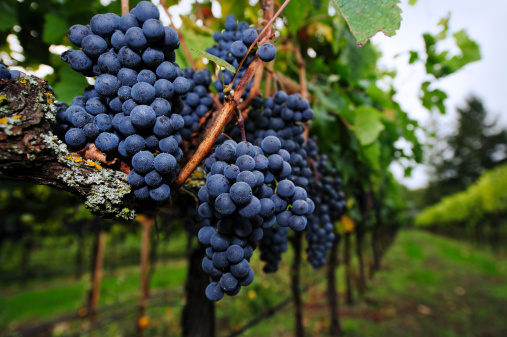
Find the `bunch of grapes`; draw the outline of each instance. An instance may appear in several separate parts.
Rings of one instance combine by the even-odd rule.
[[[335,239],[334,226],[334,222],[340,219],[345,210],[346,205],[345,194],[340,191],[342,182],[341,179],[336,177],[337,173],[334,168],[328,170],[327,156],[323,155],[317,158],[318,149],[316,143],[316,139],[312,137],[304,148],[306,148],[312,160],[316,161],[315,165],[314,180],[309,186],[309,193],[316,206],[316,211],[308,220],[307,232],[306,236],[308,244],[307,253],[307,259],[314,268],[318,269],[325,265],[327,261],[327,254]]]
[[[307,218],[314,210],[314,203],[307,196],[306,191],[285,178],[291,173],[290,156],[287,151],[282,149],[280,140],[274,136],[264,138],[259,147],[247,142],[236,143],[230,139],[218,146],[213,154],[209,156],[205,163],[205,169],[207,173],[206,186],[200,189],[198,195],[200,200],[199,215],[206,219],[210,219],[210,225],[201,228],[198,235],[199,241],[208,246],[207,253],[202,265],[205,272],[210,274],[210,283],[206,290],[206,296],[211,300],[216,301],[221,299],[225,293],[232,296],[238,293],[241,287],[250,284],[253,279],[253,271],[249,265],[250,258],[259,241],[263,236],[263,229],[271,228],[276,222],[283,227],[288,227],[298,231],[305,230]]]
[[[304,133],[305,127],[304,123],[311,120],[314,114],[307,100],[301,98],[300,94],[287,95],[284,91],[277,91],[273,97],[268,97],[264,99],[257,97],[252,100],[248,117],[245,121],[245,127],[246,139],[254,144],[258,144],[264,137],[271,136],[277,136],[282,142],[282,148],[286,150],[290,153],[290,163],[292,167],[291,175],[288,178],[300,187],[307,188],[312,175],[311,169],[308,166],[306,159],[308,155],[303,145],[305,141]],[[235,126],[228,131],[229,136],[236,140],[241,137],[240,128]]]
[[[112,13],[94,15],[89,26],[75,25],[69,29],[68,38],[81,50],[68,50],[60,56],[75,70],[86,76],[97,76],[95,84],[85,89],[84,95],[74,98],[72,106],[65,111],[58,111],[57,122],[61,125],[60,130],[65,141],[72,150],[80,150],[91,142],[102,152],[123,158],[133,166],[128,178],[137,200],[151,200],[162,202],[168,199],[170,194],[169,186],[177,176],[183,153],[180,147],[182,139],[180,132],[184,129],[185,121],[181,115],[185,106],[182,99],[189,91],[192,85],[175,61],[175,50],[180,46],[177,32],[172,27],[164,27],[159,20],[160,13],[155,5],[147,1],[141,1],[134,9],[120,17]]]
[[[288,227],[279,226],[275,226],[275,227],[264,230],[264,234],[259,244],[260,253],[260,259],[266,263],[263,268],[264,273],[275,273],[278,269],[278,265],[281,260],[281,254],[287,251],[288,246],[287,243],[287,236],[289,229]],[[309,218],[309,222],[312,216],[312,214]]]
[[[184,70],[185,79],[186,77],[190,83],[190,90],[183,98],[184,106],[181,115],[184,119],[184,127],[180,132],[184,140],[190,139],[190,134],[198,128],[200,118],[204,116],[213,106],[213,101],[209,93],[209,89],[211,82],[211,72],[206,68],[200,71],[194,71],[190,66]]]
[[[261,60],[268,62],[272,61],[276,55],[276,49],[274,45],[270,43],[265,43],[260,46],[257,51],[254,47],[239,70],[238,68],[242,58],[246,55],[248,50],[257,38],[259,34],[256,27],[249,27],[248,23],[244,21],[237,23],[237,18],[231,14],[226,17],[225,26],[225,30],[221,32],[214,32],[213,39],[218,44],[206,49],[208,53],[222,59],[230,64],[237,69],[237,75],[232,87],[234,89],[242,78],[247,68],[254,58],[256,52]],[[220,100],[224,98],[223,90],[225,85],[229,85],[234,77],[233,73],[227,70],[223,70],[219,79],[212,84],[219,93]],[[250,83],[242,95],[243,100],[248,96],[252,83]]]
[[[196,205],[194,200],[189,200],[189,198],[183,198],[184,201],[178,203],[181,214],[181,219],[183,219],[183,224],[184,228],[189,235],[194,237],[198,235],[200,228],[210,225],[210,220],[204,218],[200,216]]]

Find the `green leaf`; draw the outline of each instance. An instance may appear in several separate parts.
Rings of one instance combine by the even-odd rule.
[[[356,109],[356,122],[354,125],[354,132],[360,144],[364,146],[368,145],[374,142],[378,137],[381,131],[384,130],[384,126],[381,120],[381,115],[379,111],[374,108],[365,106],[362,106]]]
[[[310,91],[315,94],[322,105],[329,110],[339,114],[342,109],[346,106],[346,102],[344,101],[343,97],[338,94],[336,91],[331,91],[328,93],[323,92],[325,88],[331,89],[328,87],[324,87],[316,85],[309,84]]]
[[[416,4],[417,0],[409,0],[409,5],[413,6],[414,5]]]
[[[83,94],[83,90],[88,84],[84,76],[76,72],[66,65],[61,68],[60,73],[60,81],[53,86],[55,92],[55,96],[57,100],[70,104],[74,97],[78,96]]]
[[[43,41],[48,44],[62,44],[62,39],[67,33],[69,27],[65,20],[60,16],[54,13],[47,13],[44,17]]]
[[[399,0],[332,0],[334,5],[348,23],[349,27],[357,42],[358,46],[362,46],[372,37],[381,31],[388,36],[393,36],[400,27],[401,21],[401,10],[398,6]]]
[[[452,57],[449,62],[452,68],[456,71],[469,63],[480,60],[481,59],[480,48],[478,44],[474,41],[470,39],[465,29],[452,34],[459,49],[462,51],[462,55]]]
[[[222,10],[222,16],[224,19],[226,15],[232,14],[236,16],[237,18],[241,20],[245,15],[245,9],[249,7],[248,1],[246,0],[236,0],[232,1],[228,0],[218,0]]]
[[[373,143],[363,148],[361,152],[362,157],[363,161],[369,165],[371,167],[375,169],[379,169],[380,167],[380,160],[381,150],[379,142],[373,142]]]
[[[339,70],[341,76],[345,78],[353,84],[358,84],[363,79],[370,77],[376,70],[376,61],[380,55],[372,44],[367,45],[362,48],[358,48],[351,33],[347,31],[345,35],[350,37],[345,45],[341,48],[338,60],[341,66]]]
[[[419,58],[419,56],[417,52],[415,51],[409,51],[410,55],[409,64],[412,64],[416,62]]]
[[[435,107],[439,110],[441,114],[445,114],[446,112],[444,101],[447,97],[447,94],[441,90],[437,89],[430,90],[429,87],[430,83],[431,82],[427,81],[421,84],[421,89],[424,95],[421,97],[422,105],[431,112]]]
[[[465,30],[458,31],[453,35],[456,45],[460,50],[462,54],[451,57],[449,55],[449,51],[445,50],[441,52],[437,52],[437,41],[444,40],[447,36],[447,29],[444,24],[444,30],[437,36],[433,36],[429,34],[424,34],[423,37],[425,42],[427,55],[426,64],[426,70],[428,74],[431,74],[438,78],[444,77],[457,71],[469,63],[480,60],[480,47],[475,41],[471,40]]]
[[[304,20],[309,12],[313,7],[311,1],[307,0],[292,0],[283,11],[283,14],[287,20],[288,24],[288,29],[290,33],[294,33],[298,31],[301,25],[304,24]]]
[[[0,31],[8,30],[12,29],[12,27],[18,23],[17,20],[17,16],[16,11],[14,5],[9,4],[4,2],[0,2]]]
[[[236,73],[236,69],[230,64],[223,60],[219,58],[204,51],[199,50],[194,48],[191,48],[191,50],[210,60],[211,61],[220,66],[223,67],[233,73]]]

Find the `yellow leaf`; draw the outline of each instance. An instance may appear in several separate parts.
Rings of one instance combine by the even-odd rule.
[[[138,322],[138,326],[142,329],[143,329],[149,326],[150,322],[150,318],[148,316],[144,316],[140,318],[139,318]]]
[[[308,34],[313,36],[317,34],[318,34],[322,35],[329,43],[333,38],[333,30],[331,26],[324,24],[320,22],[313,22],[308,26],[307,31]]]
[[[343,229],[346,233],[350,233],[354,231],[355,226],[355,222],[352,218],[347,215],[343,215],[340,220],[343,227]]]
[[[252,300],[256,298],[256,292],[253,290],[249,290],[248,293],[248,297],[251,301]]]

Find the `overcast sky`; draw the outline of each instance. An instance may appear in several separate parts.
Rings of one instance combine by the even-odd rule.
[[[465,28],[471,38],[480,44],[482,57],[480,61],[467,65],[457,73],[440,80],[437,86],[446,92],[449,97],[446,102],[448,114],[438,124],[443,133],[450,133],[454,126],[456,107],[462,106],[466,97],[473,93],[482,99],[488,112],[493,116],[498,117],[501,125],[507,128],[507,114],[505,104],[507,85],[507,70],[506,61],[507,49],[504,34],[507,30],[507,21],[504,16],[507,11],[507,0],[484,0],[479,2],[470,0],[419,0],[415,6],[408,6],[408,0],[403,0],[401,5],[403,21],[400,29],[394,37],[387,37],[381,33],[371,40],[384,53],[379,65],[399,71],[394,83],[398,92],[395,98],[411,116],[426,125],[430,116],[429,112],[422,107],[418,98],[420,85],[427,77],[422,62],[415,66],[408,66],[408,50],[424,51],[423,33],[428,32],[435,33],[441,30],[437,25],[440,19],[451,13],[450,30],[453,33]],[[428,181],[424,166],[420,166],[414,172],[412,178],[402,179],[403,183],[412,188],[422,187]],[[443,45],[456,52],[451,43]],[[394,173],[400,178],[400,170],[393,168]],[[395,58],[398,53],[402,55]]]

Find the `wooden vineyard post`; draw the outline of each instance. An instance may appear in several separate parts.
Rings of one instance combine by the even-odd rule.
[[[139,337],[144,336],[144,331],[149,324],[149,318],[146,314],[146,306],[149,293],[149,263],[150,241],[150,231],[155,222],[155,217],[149,217],[139,216],[138,219],[140,222],[142,227],[141,238],[141,251],[140,266],[141,288],[141,293],[139,305],[138,334]]]
[[[292,242],[294,250],[294,258],[293,263],[291,267],[291,290],[293,299],[294,307],[294,313],[295,327],[294,336],[299,337],[304,337],[304,331],[302,313],[302,305],[300,289],[300,276],[301,254],[302,237],[301,232],[295,232],[292,238]]]
[[[339,314],[339,298],[337,286],[336,273],[339,264],[338,249],[339,244],[340,240],[340,236],[336,235],[331,248],[329,256],[329,260],[327,274],[327,291],[328,301],[330,309],[330,326],[329,335],[334,337],[338,337],[342,336],[341,324]]]
[[[101,283],[103,275],[103,268],[105,252],[107,234],[104,230],[99,230],[96,240],[95,247],[95,254],[93,262],[92,281],[92,287],[89,298],[88,311],[90,314],[90,321],[92,325],[96,322],[97,318],[98,308],[100,297],[100,291]]]
[[[351,257],[351,246],[350,233],[346,233],[344,236],[344,257],[345,271],[346,293],[346,302],[349,306],[353,305],[353,301],[352,280]]]

